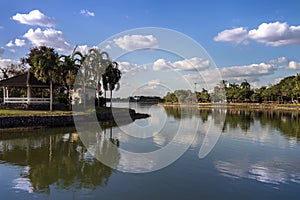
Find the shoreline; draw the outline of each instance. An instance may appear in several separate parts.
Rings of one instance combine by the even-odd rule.
[[[10,130],[35,129],[46,127],[62,127],[75,126],[74,117],[76,116],[78,121],[86,122],[89,118],[88,114],[62,114],[58,115],[16,115],[0,116],[0,132],[9,132]],[[136,111],[132,109],[121,109],[118,112],[118,121],[121,121],[125,123],[130,123],[137,119],[141,119],[150,117],[150,115],[141,113],[136,113]],[[100,125],[107,126],[116,124],[114,117],[114,114],[110,111],[101,112],[96,114],[98,121]],[[114,108],[117,109],[119,108]]]
[[[243,109],[262,110],[273,110],[292,111],[300,111],[300,104],[277,104],[257,103],[208,103],[188,104],[183,104],[177,103],[173,104],[165,103],[160,103],[159,106],[170,107],[174,107],[178,106],[185,107],[193,107],[201,109],[202,108],[224,108],[239,109]]]

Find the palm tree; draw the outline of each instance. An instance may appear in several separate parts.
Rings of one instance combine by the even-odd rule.
[[[99,106],[100,98],[100,97],[102,93],[101,88],[101,84],[100,82],[103,77],[105,70],[111,61],[110,60],[108,53],[103,51],[101,52],[99,49],[95,48],[91,48],[88,53],[90,66],[92,66],[92,68],[94,80],[96,84],[96,90],[98,106]],[[105,94],[105,98],[106,100],[106,95],[107,85],[104,80],[105,86],[104,85]],[[103,80],[102,83],[103,85]]]
[[[56,81],[59,76],[58,63],[59,57],[57,53],[55,52],[53,48],[48,47],[44,46],[39,46],[41,47],[34,47],[31,49],[26,61],[31,67],[31,69],[30,69],[34,74],[37,79],[45,83],[45,82],[49,81],[50,83],[50,111],[54,110],[53,109],[53,85]]]
[[[119,88],[119,82],[121,78],[121,72],[118,68],[118,63],[114,62],[111,62],[107,67],[105,71],[105,72],[102,77],[103,87],[105,91],[108,89],[110,90],[110,107],[112,107],[112,91],[116,89],[117,91]]]
[[[75,51],[76,49],[76,47],[75,47],[71,55],[61,55],[59,58],[59,65],[61,73],[61,79],[62,77],[61,83],[64,85],[66,85],[68,94],[69,102],[69,108],[71,111],[72,103],[72,96],[71,92],[76,78],[77,73],[81,66],[85,58],[79,51]]]

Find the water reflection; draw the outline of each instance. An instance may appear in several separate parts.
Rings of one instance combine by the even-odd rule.
[[[243,133],[247,133],[256,120],[259,123],[261,127],[269,127],[278,131],[290,139],[295,139],[300,142],[300,113],[296,111],[287,111],[287,112],[275,110],[264,111],[254,110],[226,109],[226,115],[224,123],[219,123],[215,120],[215,125],[219,126],[222,132],[226,132],[237,129],[241,129]],[[214,115],[216,109],[199,109],[186,107],[164,107],[166,113],[169,117],[173,117],[174,119],[181,120],[185,118],[192,118],[192,116],[196,116],[200,118],[203,123],[207,121],[210,115],[213,119],[217,119]]]
[[[13,179],[14,188],[30,192],[43,192],[50,193],[51,185],[55,185],[56,188],[65,189],[73,188],[80,189],[84,188],[93,189],[100,186],[106,186],[112,173],[113,173],[112,169],[106,166],[94,158],[83,145],[76,132],[66,132],[62,134],[49,135],[19,139],[4,140],[0,141],[0,162],[7,165],[15,165],[24,167],[19,178]],[[105,132],[98,136],[101,145],[96,149],[97,153],[102,154],[109,154],[109,146],[107,146],[109,140],[117,144],[118,141],[106,134]],[[119,158],[115,158],[116,165]],[[47,134],[46,130],[43,131]]]
[[[288,183],[290,182],[300,184],[300,161],[293,161],[285,160],[283,163],[283,160],[279,161],[270,160],[266,161],[255,162],[253,163],[248,160],[243,159],[241,160],[219,161],[215,161],[215,166],[218,171],[223,175],[227,177],[234,178],[246,178],[255,180],[264,183],[279,185],[283,183]]]
[[[28,133],[22,133],[23,138],[16,138],[21,133],[8,135],[0,132],[0,167],[16,167],[17,174],[10,181],[13,185],[8,186],[3,183],[1,192],[7,190],[21,190],[31,193],[41,193],[52,194],[52,191],[94,190],[106,199],[112,193],[131,190],[146,185],[143,190],[136,189],[137,196],[144,195],[147,184],[151,182],[150,186],[160,188],[169,185],[179,188],[184,184],[191,188],[196,187],[196,184],[189,186],[192,182],[207,186],[207,180],[215,186],[214,181],[223,188],[229,187],[227,179],[238,180],[248,179],[245,181],[231,182],[235,187],[242,190],[249,186],[254,186],[249,182],[261,183],[278,187],[282,185],[288,187],[300,184],[300,175],[299,112],[261,111],[226,109],[200,109],[185,107],[152,107],[154,115],[144,121],[136,122],[142,130],[145,135],[155,132],[151,138],[136,138],[123,132],[123,127],[102,127],[90,132],[84,132],[88,145],[84,146],[75,128],[65,129],[38,129]],[[135,167],[142,166],[141,171],[155,167],[150,158],[138,159],[133,155],[122,154],[122,150],[139,153],[151,152],[164,147],[172,141],[177,145],[182,146],[194,141],[187,151],[180,160],[170,167],[153,173],[140,176],[130,174],[114,173],[113,169],[99,162],[93,155],[107,159],[113,168],[128,171]],[[217,142],[215,135],[218,131],[222,136],[207,159],[198,159],[197,154],[205,142],[205,136],[209,135],[208,142]],[[161,130],[157,131],[159,119],[166,117],[166,122]],[[183,134],[179,137],[174,137],[180,127]],[[164,195],[168,196],[169,188],[165,188]],[[128,131],[133,124],[124,125]],[[214,193],[215,189],[212,185],[208,190]],[[190,133],[196,129],[196,138]],[[195,127],[195,122],[199,122],[201,126]],[[241,182],[247,186],[239,188]],[[137,110],[139,112],[147,112],[145,107],[143,111]],[[135,181],[135,185],[127,184]],[[174,150],[169,152],[174,155]],[[147,126],[141,126],[142,122]],[[101,189],[106,186],[106,190]]]
[[[181,109],[170,107],[165,108],[167,114],[177,120],[183,120],[187,117],[195,116],[201,120],[204,127],[210,120],[213,124],[212,127],[222,132],[224,140],[229,141],[218,152],[214,161],[214,166],[218,173],[225,177],[236,179],[247,179],[254,180],[259,182],[276,186],[289,183],[300,184],[300,158],[299,154],[294,155],[294,150],[299,147],[300,136],[299,121],[299,112],[265,111],[245,110],[229,109],[225,110],[225,120],[218,120],[218,116],[215,109],[193,109],[187,108],[186,111],[190,115],[182,115],[184,108]],[[196,145],[201,145],[201,140],[197,140]],[[227,151],[225,149],[232,149]]]

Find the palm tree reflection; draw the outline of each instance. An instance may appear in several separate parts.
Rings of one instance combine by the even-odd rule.
[[[26,138],[22,139],[0,140],[0,162],[8,163],[9,164],[24,167],[24,173],[21,173],[20,178],[16,179],[16,184],[20,190],[20,181],[26,180],[30,183],[30,187],[33,192],[43,192],[50,193],[51,186],[55,185],[56,188],[67,189],[73,188],[78,189],[84,188],[91,189],[108,185],[109,179],[113,172],[111,168],[103,164],[90,154],[80,140],[77,133],[73,133],[60,134]],[[112,134],[107,138],[103,132],[101,137],[99,133],[100,144],[97,140],[96,150],[98,154],[110,154],[110,144],[109,139],[113,143],[119,146],[119,140],[112,138]],[[112,158],[115,165],[118,164],[120,157],[116,156]],[[23,188],[25,190],[30,191],[30,190]],[[23,187],[25,187],[23,182]]]

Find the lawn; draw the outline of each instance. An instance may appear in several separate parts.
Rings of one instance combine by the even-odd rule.
[[[72,112],[70,111],[52,111],[36,110],[23,110],[5,109],[0,109],[0,116],[24,116],[41,115],[59,115],[68,114],[72,114]]]
[[[65,111],[57,110],[50,112],[52,111],[40,110],[25,110],[7,109],[0,109],[0,116],[23,116],[42,115],[58,115],[71,114],[74,112],[70,111]],[[111,108],[109,107],[99,107],[101,108],[97,108],[97,114],[106,113],[111,113]],[[96,109],[89,109],[84,112],[75,112],[78,114],[88,114],[96,111],[94,110]],[[126,108],[113,108],[114,110],[114,112],[121,112],[128,111],[128,109]]]

